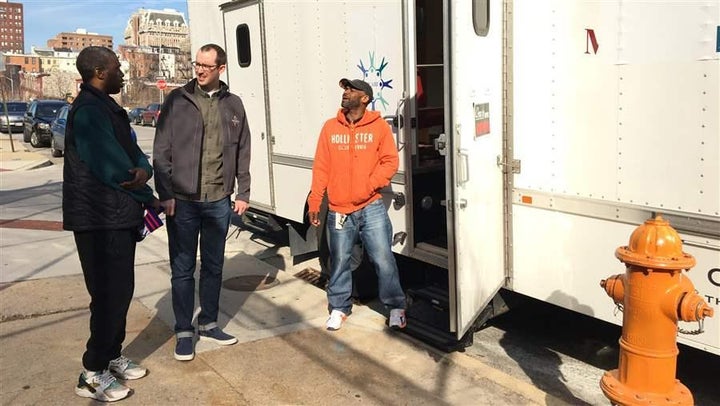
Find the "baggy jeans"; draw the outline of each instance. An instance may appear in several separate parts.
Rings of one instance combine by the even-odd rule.
[[[352,291],[352,277],[351,260],[353,247],[360,238],[378,276],[379,298],[387,308],[406,308],[405,296],[400,284],[397,265],[391,248],[392,240],[392,226],[385,207],[380,199],[348,215],[342,225],[338,226],[337,218],[343,214],[329,210],[326,224],[331,261],[331,274],[327,289],[328,305],[329,310],[339,310],[346,314],[350,314],[352,307],[351,295]]]
[[[175,215],[167,218],[171,272],[172,300],[175,322],[174,329],[176,333],[194,332],[192,321],[195,304],[195,280],[194,276],[199,239],[200,250],[199,297],[201,310],[198,317],[198,325],[209,329],[217,322],[226,240],[232,213],[229,197],[213,202],[201,202],[176,199]]]

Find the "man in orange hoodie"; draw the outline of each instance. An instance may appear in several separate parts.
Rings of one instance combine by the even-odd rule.
[[[326,324],[328,330],[338,330],[351,312],[352,273],[350,262],[353,247],[359,238],[373,263],[379,280],[379,297],[386,307],[391,308],[388,324],[391,328],[404,328],[406,324],[405,311],[406,302],[404,293],[400,285],[397,266],[391,249],[392,227],[379,190],[389,184],[399,165],[398,153],[391,129],[377,111],[366,110],[373,97],[372,86],[361,80],[340,79],[340,85],[344,90],[340,109],[335,117],[326,121],[320,133],[314,161],[311,191],[308,200],[310,222],[317,227],[320,223],[319,212],[323,194],[327,192],[329,209],[326,224],[331,261],[330,278],[327,289],[329,317]]]

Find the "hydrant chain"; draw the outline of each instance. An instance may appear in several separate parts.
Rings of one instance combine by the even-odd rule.
[[[698,335],[703,333],[704,331],[704,319],[700,319],[699,321],[698,319],[699,328],[696,330],[685,330],[679,327],[678,328],[678,332],[682,334],[689,335]]]

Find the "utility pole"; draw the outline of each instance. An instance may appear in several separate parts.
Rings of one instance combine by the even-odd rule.
[[[11,87],[11,93],[10,98],[13,99],[14,99],[14,80],[10,77],[8,77],[4,75],[1,77],[3,78],[10,81]]]
[[[3,106],[6,122],[8,133],[9,138],[11,146],[11,151],[15,153],[14,143],[12,135],[12,130],[10,126],[10,122],[8,110],[7,105],[7,99],[6,95],[5,88],[6,87],[2,86],[2,92]]]

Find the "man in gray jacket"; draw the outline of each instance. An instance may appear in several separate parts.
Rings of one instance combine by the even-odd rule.
[[[226,69],[227,55],[219,45],[209,44],[200,48],[193,63],[196,77],[186,85],[171,92],[163,105],[156,130],[153,152],[157,192],[168,217],[169,252],[171,267],[172,300],[175,319],[176,345],[174,355],[176,360],[187,361],[194,359],[194,329],[191,323],[195,306],[194,300],[195,284],[194,276],[199,236],[201,263],[200,267],[199,296],[201,310],[198,317],[198,335],[201,340],[208,340],[221,345],[235,344],[238,339],[220,330],[217,323],[226,238],[232,213],[242,214],[248,207],[250,188],[250,134],[243,103],[239,97],[229,92],[226,84],[220,81],[220,76]],[[234,205],[230,199],[237,181]]]

